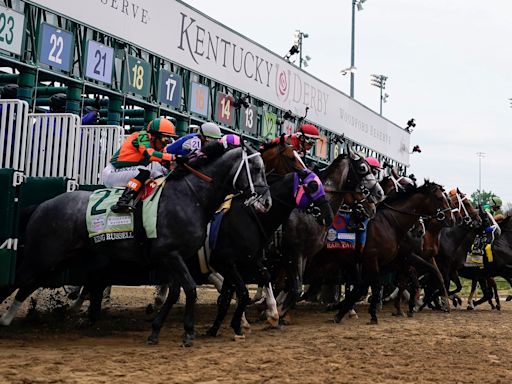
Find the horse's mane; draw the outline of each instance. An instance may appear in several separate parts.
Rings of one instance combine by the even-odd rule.
[[[325,180],[330,177],[334,173],[339,171],[339,165],[342,161],[348,157],[348,155],[346,154],[341,154],[333,160],[331,164],[317,173],[321,180]]]
[[[386,203],[392,203],[392,202],[405,200],[418,193],[427,194],[432,192],[436,188],[441,186],[429,180],[430,179],[425,179],[424,184],[418,187],[412,188],[407,188],[405,191],[403,190],[393,193],[387,196],[385,200]]]
[[[269,149],[274,148],[280,145],[280,142],[278,141],[266,141],[268,142],[264,142],[261,146],[260,152],[263,152]]]

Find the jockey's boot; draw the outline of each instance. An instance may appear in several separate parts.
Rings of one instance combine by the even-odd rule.
[[[111,207],[111,211],[115,213],[127,213],[131,212],[135,210],[136,200],[137,197],[141,191],[145,183],[150,177],[150,171],[145,169],[141,169],[136,177],[130,179],[126,187],[121,196],[118,200],[116,204]]]
[[[116,204],[111,207],[111,211],[115,213],[127,213],[131,212],[135,210],[135,206],[134,201],[137,196],[139,191],[129,188],[131,187],[126,187]]]

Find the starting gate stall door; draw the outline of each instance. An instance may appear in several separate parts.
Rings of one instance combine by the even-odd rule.
[[[80,144],[77,148],[79,169],[77,182],[80,186],[85,185],[101,185],[103,182],[101,178],[102,171],[120,146],[123,139],[124,130],[121,126],[107,125],[96,125],[92,126],[83,126],[79,127]]]
[[[23,173],[25,162],[25,156],[27,128],[28,105],[25,101],[15,100],[0,100],[0,217],[0,285],[8,285],[13,283],[16,260],[17,238],[17,227],[19,210],[18,197],[19,186],[23,180]]]
[[[14,283],[14,276],[16,260],[17,239],[18,207],[18,183],[16,180],[16,173],[14,169],[1,168],[0,171],[0,189],[2,192],[0,198],[0,286]]]
[[[27,176],[46,177],[65,177],[71,179],[68,189],[71,190],[76,189],[78,154],[77,148],[79,141],[79,135],[80,119],[77,115],[66,113],[61,114],[53,113],[44,114],[28,114],[28,128],[26,159],[26,169],[25,173]]]
[[[27,130],[28,108],[27,102],[18,100],[0,100],[0,168],[12,168],[23,173],[25,164],[25,150]]]

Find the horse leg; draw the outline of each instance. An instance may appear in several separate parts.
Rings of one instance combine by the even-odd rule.
[[[496,282],[494,278],[489,278],[489,285],[496,302],[496,307],[495,305],[496,310],[500,311],[501,309],[500,299],[499,297],[498,290]],[[492,304],[492,300],[491,298],[491,302]]]
[[[157,287],[166,287],[169,294],[163,305],[160,309],[157,315],[152,323],[152,334],[148,337],[147,342],[148,345],[153,345],[158,344],[159,340],[159,335],[164,322],[173,306],[177,302],[179,298],[180,292],[180,286],[174,283],[172,284],[166,284]]]
[[[245,338],[241,325],[243,316],[248,303],[249,303],[249,293],[242,279],[240,279],[235,285],[236,289],[237,301],[237,305],[233,314],[231,322],[231,326],[235,333],[234,339],[236,340]]]
[[[494,305],[492,301],[493,295],[492,287],[488,284],[489,279],[482,278],[478,280],[480,284],[482,290],[483,296],[479,299],[473,302],[473,303],[475,307],[487,301],[488,302],[490,303],[492,309],[495,309]]]
[[[419,298],[420,287],[420,283],[415,269],[414,271],[410,277],[410,281],[409,286],[410,291],[408,301],[408,309],[407,316],[409,317],[413,317],[415,307]]]
[[[7,312],[3,314],[0,318],[0,326],[9,326],[14,318],[17,312],[21,306],[24,301],[38,288],[36,284],[31,285],[26,285],[20,288],[17,293]],[[7,297],[16,289],[14,288]]]
[[[223,282],[224,279],[222,275],[217,272],[213,272],[208,275],[207,280],[209,283],[214,285],[218,292],[219,293],[220,293],[222,288]]]
[[[371,283],[372,296],[371,298],[368,312],[369,312],[371,318],[369,324],[374,325],[378,324],[377,311],[377,307],[380,301],[381,293],[381,286],[377,278],[373,283]]]
[[[195,319],[195,304],[197,299],[196,284],[187,267],[183,259],[177,252],[173,252],[169,258],[166,258],[166,263],[168,266],[168,271],[171,271],[175,281],[183,288],[186,298],[185,304],[184,327],[183,346],[188,347],[192,346],[195,335],[194,331]]]
[[[163,304],[166,300],[169,290],[169,285],[167,284],[162,284],[164,285],[160,285],[156,286],[156,290],[155,294],[154,305],[155,309],[160,309]]]
[[[90,303],[88,311],[89,321],[90,324],[94,324],[100,319],[101,315],[101,306],[102,302],[103,294],[105,287],[104,285],[94,285],[90,287],[89,291],[90,297]]]
[[[477,287],[478,280],[476,279],[472,279],[471,284],[471,290],[467,300],[468,302],[467,310],[474,310],[475,306],[474,305],[473,297],[476,291]]]
[[[217,336],[221,325],[228,311],[230,303],[233,297],[234,289],[232,285],[229,280],[225,278],[222,286],[220,294],[217,300],[217,314],[213,324],[206,333],[208,336],[215,337]]]

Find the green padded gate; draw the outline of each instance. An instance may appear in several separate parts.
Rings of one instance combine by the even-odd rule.
[[[12,169],[2,168],[0,171],[0,189],[2,192],[0,195],[0,286],[12,284],[14,280],[14,276],[16,261],[17,235],[17,224],[19,214],[17,196],[18,198],[18,188],[16,178],[17,173]]]

